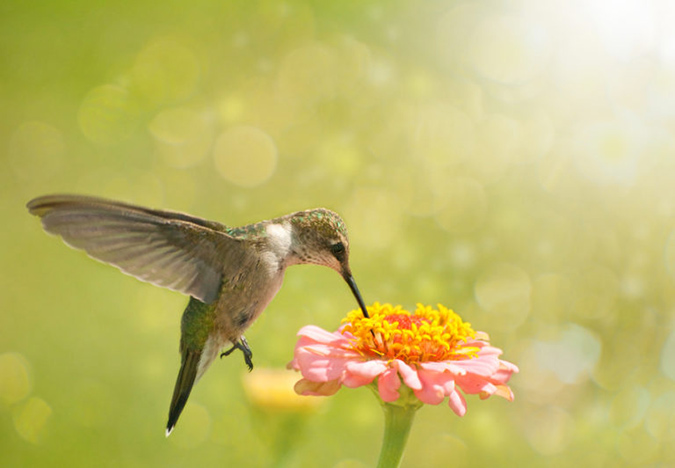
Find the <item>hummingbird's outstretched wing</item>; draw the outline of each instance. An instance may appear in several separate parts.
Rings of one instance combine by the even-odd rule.
[[[226,227],[217,223],[175,212],[155,210],[94,197],[71,195],[50,195],[37,198],[29,202],[27,206],[31,213],[42,218],[43,228],[50,233],[60,235],[66,243],[75,248],[85,250],[91,257],[115,266],[124,272],[141,280],[190,295],[206,303],[210,303],[216,299],[221,285],[224,262],[239,262],[246,254],[239,240],[223,232]]]

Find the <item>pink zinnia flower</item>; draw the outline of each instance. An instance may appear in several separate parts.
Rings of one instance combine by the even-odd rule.
[[[512,402],[514,394],[506,384],[518,367],[499,358],[503,351],[490,345],[488,335],[482,332],[476,332],[455,313],[439,304],[437,309],[419,305],[413,314],[397,306],[376,303],[367,308],[371,318],[365,318],[359,310],[351,311],[338,331],[331,333],[313,325],[303,327],[299,332],[293,360],[288,366],[301,372],[303,378],[294,385],[296,392],[303,395],[333,395],[342,385],[353,388],[371,384],[376,385],[380,398],[385,402],[394,402],[399,398],[402,381],[421,402],[437,405],[447,397],[450,406],[457,415],[462,416],[466,413],[466,402],[463,394],[478,394],[483,399],[495,394]]]

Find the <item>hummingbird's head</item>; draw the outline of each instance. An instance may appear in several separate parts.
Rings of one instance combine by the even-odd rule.
[[[293,236],[292,247],[293,253],[298,263],[323,265],[335,270],[345,279],[356,298],[365,316],[368,316],[366,308],[352,275],[349,263],[349,241],[346,227],[340,216],[335,212],[321,208],[294,213],[290,218]]]
[[[338,214],[329,210],[321,208],[294,213],[290,218],[293,236],[292,249],[298,263],[323,265],[333,269],[342,275],[350,273],[349,262],[349,242],[346,228],[344,223]]]

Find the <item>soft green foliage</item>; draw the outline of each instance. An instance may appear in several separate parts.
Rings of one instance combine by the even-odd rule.
[[[561,0],[429,1],[273,1],[229,0],[188,2],[5,1],[0,8],[0,205],[4,221],[0,234],[0,466],[243,466],[271,466],[282,457],[287,466],[373,466],[382,436],[382,411],[367,390],[341,391],[314,410],[253,405],[241,382],[246,369],[239,352],[218,362],[198,384],[174,433],[166,440],[164,426],[179,361],[179,325],[186,297],[138,282],[45,235],[23,205],[34,196],[56,192],[87,193],[160,208],[184,211],[235,226],[321,205],[340,213],[349,229],[352,269],[366,302],[447,304],[494,342],[522,371],[511,380],[515,402],[469,397],[469,412],[461,420],[445,405],[420,409],[402,464],[409,467],[674,465],[675,461],[675,144],[672,134],[675,111],[674,9],[667,0],[566,2]],[[342,280],[328,268],[291,267],[279,295],[247,334],[257,367],[283,367],[291,358],[297,329],[310,322],[332,330],[356,303]],[[281,449],[269,433],[278,431],[289,445]]]

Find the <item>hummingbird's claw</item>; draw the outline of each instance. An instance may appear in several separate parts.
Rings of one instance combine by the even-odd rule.
[[[243,353],[245,362],[250,372],[253,371],[252,352],[245,337],[243,335],[239,342],[239,348]]]
[[[229,356],[236,348],[237,350],[237,346],[233,346],[228,350],[221,353],[220,356],[221,359],[226,356]]]
[[[244,358],[246,364],[249,370],[249,372],[253,370],[252,352],[245,337],[242,336],[239,342],[235,344],[228,350],[221,353],[220,358],[225,356],[229,356],[234,350],[238,349],[242,351]]]
[[[250,373],[253,369],[253,363],[251,357],[252,357],[252,353],[251,355],[245,353],[244,355],[244,359]]]

